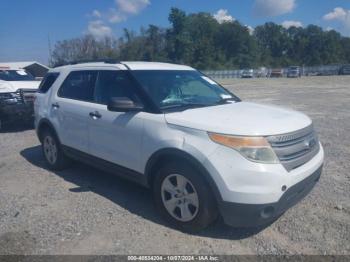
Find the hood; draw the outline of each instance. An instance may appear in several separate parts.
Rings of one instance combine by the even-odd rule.
[[[15,92],[19,89],[20,89],[27,90],[25,89],[33,90],[38,89],[39,85],[40,85],[40,81],[4,81],[0,80],[0,91],[1,93],[10,92]]]
[[[170,113],[165,114],[165,118],[167,123],[200,130],[225,134],[248,136],[263,136],[283,134],[295,131],[309,126],[312,122],[309,117],[301,113],[291,110],[269,105],[264,105],[247,102],[240,102],[230,104],[201,108],[191,109],[180,112]]]

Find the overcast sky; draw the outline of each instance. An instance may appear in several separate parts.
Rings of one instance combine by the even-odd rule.
[[[203,11],[211,13],[220,22],[234,20],[238,20],[252,29],[257,25],[270,21],[280,24],[286,27],[293,26],[305,26],[309,24],[315,24],[327,29],[334,29],[350,37],[350,0],[62,0],[58,1],[38,0],[1,0],[0,31],[0,62],[13,61],[36,60],[47,64],[48,58],[48,39],[50,38],[52,45],[59,40],[68,39],[90,33],[99,38],[106,36],[120,36],[123,28],[127,28],[137,30],[142,26],[153,24],[164,27],[169,25],[167,18],[171,7],[177,7],[189,13]]]

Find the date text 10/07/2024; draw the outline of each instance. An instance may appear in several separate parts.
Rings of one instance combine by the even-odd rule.
[[[154,256],[128,256],[127,259],[129,261],[217,261],[220,259],[216,256],[205,255],[191,256],[184,256],[174,255],[176,256],[167,255],[165,256],[158,255]]]

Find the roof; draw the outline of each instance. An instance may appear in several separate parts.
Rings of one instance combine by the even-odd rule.
[[[188,66],[175,64],[168,63],[152,62],[121,62],[126,65],[132,70],[194,70],[194,69]]]
[[[8,67],[12,69],[21,69],[34,65],[38,65],[46,69],[48,69],[48,67],[42,64],[35,61],[26,61],[24,62],[0,62],[0,67]]]
[[[113,63],[96,62],[88,63],[84,63],[64,66],[55,68],[55,69],[51,71],[54,71],[67,68],[78,68],[99,67],[115,67],[121,70],[125,70],[129,69],[126,67],[128,67],[132,70],[194,70],[194,69],[188,66],[168,63],[154,62],[135,62],[125,61],[127,62]]]

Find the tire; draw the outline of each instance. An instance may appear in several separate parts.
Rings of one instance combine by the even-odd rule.
[[[201,174],[189,165],[177,163],[170,163],[165,165],[158,171],[154,180],[153,189],[153,193],[156,206],[163,218],[176,228],[185,232],[194,233],[204,229],[214,222],[218,216],[217,205],[214,197],[209,186]]]
[[[50,130],[48,129],[44,131],[41,138],[42,144],[42,151],[47,164],[50,170],[57,171],[63,170],[67,168],[71,164],[71,160],[66,156],[62,150],[60,143],[55,134]]]

